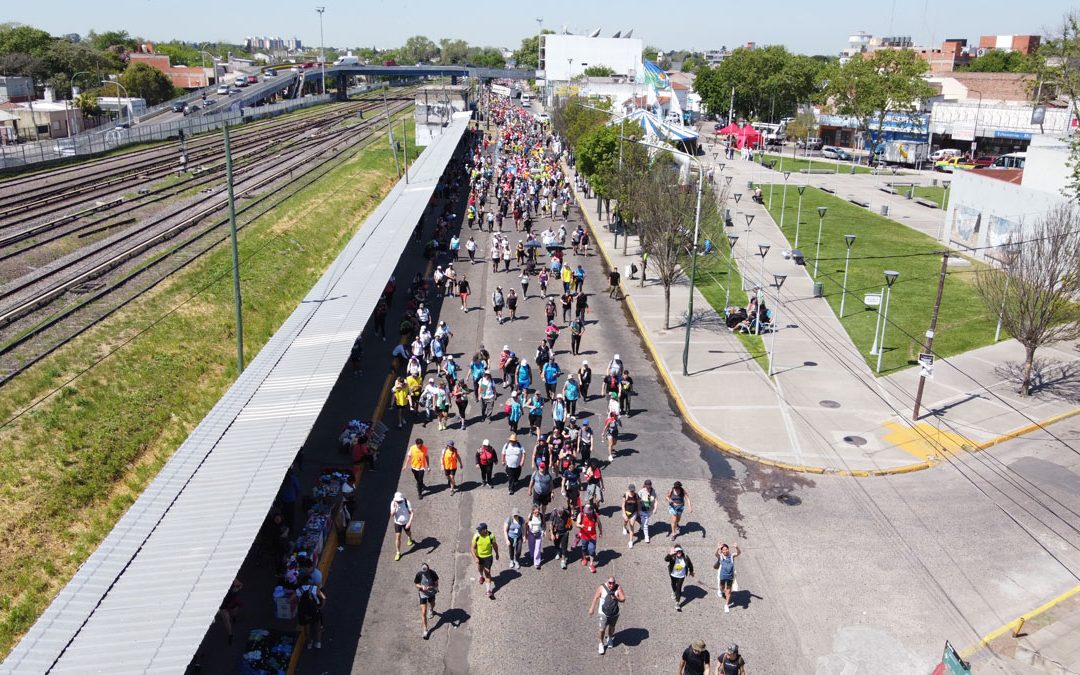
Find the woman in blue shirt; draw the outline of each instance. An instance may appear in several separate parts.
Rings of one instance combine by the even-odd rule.
[[[579,386],[575,375],[571,374],[564,386],[563,395],[565,402],[566,408],[570,415],[576,415],[576,406],[580,396]]]
[[[543,400],[539,393],[534,391],[529,398],[527,402],[527,412],[532,433],[539,435],[542,423],[543,407]]]

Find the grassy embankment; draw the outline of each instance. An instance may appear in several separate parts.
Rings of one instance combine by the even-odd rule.
[[[6,533],[0,544],[0,654],[6,654],[234,380],[236,374],[230,255],[227,246],[220,247],[48,358],[0,390],[0,529]],[[394,183],[394,161],[383,132],[357,155],[240,232],[246,350],[249,360],[262,347]]]
[[[850,233],[858,236],[852,249],[845,313],[841,322],[872,368],[877,358],[869,355],[873,341],[876,313],[863,305],[864,294],[879,292],[884,285],[884,270],[889,269],[901,272],[891,292],[882,373],[916,364],[930,319],[941,267],[940,243],[901,224],[814,188],[808,188],[804,194],[800,246],[806,257],[808,271],[813,271],[817,225],[817,206],[828,207],[822,231],[820,266],[817,281],[823,283],[825,295],[834,311],[839,314],[844,267],[845,246],[844,235]],[[977,262],[969,266],[951,268],[946,281],[934,344],[934,351],[944,355],[957,354],[992,343],[996,318],[985,306],[975,288],[974,279]],[[789,198],[785,218],[785,237],[793,244],[797,203]],[[774,200],[771,214],[776,222],[780,221],[781,201]]]

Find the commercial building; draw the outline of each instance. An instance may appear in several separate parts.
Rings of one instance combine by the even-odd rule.
[[[1030,55],[1036,52],[1041,42],[1041,37],[1037,35],[990,35],[980,37],[978,47],[980,54],[990,50],[1000,50],[1020,53]]]
[[[1067,140],[1054,134],[1038,134],[1032,137],[1024,169],[990,169],[974,171],[958,171],[953,174],[950,186],[951,191],[941,240],[981,258],[1000,259],[1000,248],[1012,238],[1025,237],[1025,230],[1054,207],[1070,202],[1072,195],[1069,185],[1069,145]]]
[[[549,34],[542,36],[540,69],[544,71],[547,81],[566,82],[582,75],[585,69],[591,66],[605,66],[612,69],[617,75],[636,80],[643,75],[642,59],[643,41],[637,38],[608,38],[571,35]]]
[[[144,63],[160,71],[168,76],[174,87],[189,89],[203,88],[209,86],[211,77],[213,71],[199,67],[190,67],[182,65],[172,65],[169,55],[150,53],[129,53],[129,59],[131,63]]]
[[[0,104],[0,112],[7,113],[4,118],[11,118],[4,124],[10,129],[4,134],[9,140],[32,141],[69,137],[71,131],[69,124],[72,115],[79,115],[78,109],[72,111],[66,103],[60,102],[39,100],[34,102],[14,103],[10,102]]]

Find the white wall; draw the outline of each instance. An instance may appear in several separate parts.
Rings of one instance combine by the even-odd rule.
[[[617,74],[637,78],[642,72],[641,56],[643,48],[643,40],[636,38],[608,38],[549,34],[544,36],[544,61],[543,65],[547,81],[566,81],[581,75],[587,64],[591,66],[607,66],[613,69]],[[568,63],[568,59],[572,59],[572,64]]]
[[[1066,139],[1048,135],[1034,136],[1028,149],[1022,184],[1025,188],[1066,196],[1069,194],[1068,186],[1071,176],[1069,161],[1070,148]]]
[[[952,128],[956,125],[971,127],[978,119],[978,136],[993,136],[995,131],[1010,131],[1030,133],[1034,136],[1040,134],[1039,126],[1030,124],[1033,109],[1031,105],[1007,104],[978,105],[977,103],[957,103],[940,101],[934,103],[931,110],[931,128],[935,134],[952,134]],[[1072,114],[1068,108],[1047,108],[1042,131],[1048,134],[1063,134],[1069,132]]]

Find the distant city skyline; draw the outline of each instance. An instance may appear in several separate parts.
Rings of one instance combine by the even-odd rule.
[[[440,38],[462,39],[473,45],[517,48],[523,38],[537,33],[537,18],[543,18],[543,27],[560,32],[565,28],[581,35],[600,27],[603,37],[630,29],[647,44],[663,49],[732,49],[752,41],[758,45],[781,44],[798,53],[835,55],[846,45],[848,35],[862,30],[876,36],[896,35],[911,36],[916,45],[936,47],[946,38],[977,40],[981,34],[1041,34],[1058,24],[1062,16],[1080,5],[1060,0],[1024,4],[1003,0],[957,0],[947,3],[901,3],[894,0],[867,2],[863,0],[833,0],[820,3],[777,1],[765,8],[748,3],[704,7],[682,6],[665,22],[663,4],[634,0],[621,1],[617,15],[603,8],[569,0],[553,0],[527,11],[518,4],[508,13],[505,3],[481,0],[465,6],[469,11],[449,11],[447,3],[428,0],[336,4],[320,0],[325,6],[325,40],[326,46],[394,48],[413,35],[424,35],[437,42]],[[316,2],[306,14],[290,3],[223,3],[195,0],[179,5],[152,4],[150,0],[120,0],[102,5],[62,1],[50,4],[17,3],[6,8],[4,20],[32,25],[56,35],[123,30],[152,41],[226,42],[242,44],[247,36],[299,38],[306,47],[318,47],[320,40]],[[687,15],[695,20],[679,24]]]

